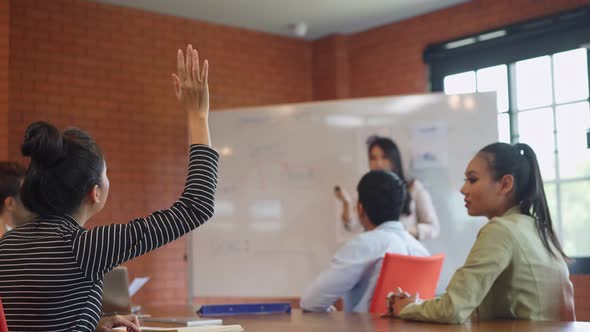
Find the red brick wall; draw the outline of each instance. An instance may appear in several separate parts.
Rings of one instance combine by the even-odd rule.
[[[124,222],[133,217],[145,215],[156,209],[165,208],[178,197],[184,183],[187,152],[186,117],[175,102],[170,75],[176,68],[176,50],[190,42],[201,51],[201,57],[210,59],[211,106],[215,109],[240,106],[310,101],[312,97],[311,75],[312,47],[308,42],[117,7],[78,0],[19,0],[11,2],[10,15],[11,20],[10,87],[11,96],[10,129],[10,156],[16,159],[25,126],[32,121],[45,119],[59,126],[74,125],[88,130],[97,140],[106,153],[111,183],[110,199],[104,210],[94,218],[89,226],[114,222]],[[186,302],[187,287],[187,266],[184,261],[186,238],[128,264],[132,276],[150,275],[152,279],[135,299],[139,304],[155,301],[162,304]],[[0,15],[4,15],[6,1],[2,0]],[[2,25],[0,37],[7,29]],[[5,57],[1,52],[0,65]]]
[[[348,36],[342,35],[332,35],[313,42],[313,82],[314,92],[313,96],[314,100],[326,100],[346,98],[350,97],[350,60],[348,52]]]
[[[9,107],[8,103],[9,89],[9,79],[8,75],[9,65],[9,51],[10,11],[10,4],[9,0],[0,0],[0,160],[8,159],[8,115]]]

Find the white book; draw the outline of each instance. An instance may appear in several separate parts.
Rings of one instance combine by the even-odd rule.
[[[239,325],[211,325],[209,326],[202,326],[182,327],[172,328],[150,327],[142,327],[140,331],[163,332],[240,332],[244,329]]]
[[[189,327],[192,326],[215,325],[220,325],[223,323],[222,319],[212,318],[201,318],[194,316],[187,316],[183,317],[146,317],[142,319],[143,322],[152,323],[167,323],[185,326]]]
[[[149,327],[145,326],[141,327],[141,331],[152,332],[240,332],[244,331],[241,325],[207,325],[203,326],[179,327]],[[126,331],[126,328],[116,328],[116,330]]]

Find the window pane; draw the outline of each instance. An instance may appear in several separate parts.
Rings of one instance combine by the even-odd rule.
[[[590,181],[576,181],[561,184],[563,224],[563,243],[566,254],[573,256],[590,256],[590,241],[588,241],[588,234],[590,234],[590,209],[587,208],[590,204]]]
[[[554,130],[552,108],[544,108],[535,110],[520,112],[518,113],[519,135],[519,142],[528,144],[532,147],[536,154],[538,159],[542,177],[546,180],[551,180],[555,178]]]
[[[585,48],[558,53],[553,56],[554,66],[555,94],[557,103],[569,102],[583,99],[587,99],[589,94],[588,83],[587,52]]]
[[[507,71],[507,65],[500,65],[498,66],[490,67],[478,70],[477,73],[477,91],[482,92],[495,91],[497,94],[497,98],[498,112],[504,112],[508,110],[508,94]]]
[[[590,111],[588,102],[578,103],[557,107],[556,119],[557,129],[558,149],[560,169],[560,177],[565,178],[570,178],[586,176],[590,176],[590,149],[587,148],[586,137],[586,132],[590,123]]]
[[[476,92],[476,85],[475,74],[474,70],[469,72],[462,73],[446,76],[444,79],[444,90],[446,94],[455,94],[472,93]]]
[[[510,143],[510,128],[509,115],[506,113],[500,113],[502,114],[498,114],[498,125],[499,141],[501,142]]]
[[[516,96],[517,106],[519,110],[527,109],[549,105],[552,103],[551,61],[550,56],[544,56],[536,58],[520,61],[516,63]]]

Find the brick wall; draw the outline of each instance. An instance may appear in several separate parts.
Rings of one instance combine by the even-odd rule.
[[[348,52],[348,37],[344,35],[332,35],[313,42],[313,96],[314,100],[326,100],[346,98],[350,97],[350,60]]]
[[[192,42],[210,62],[211,106],[215,109],[240,106],[310,101],[312,97],[311,78],[312,48],[310,43],[293,39],[192,21],[79,0],[19,0],[11,2],[10,12],[11,24],[10,85],[11,101],[10,124],[10,157],[18,158],[18,147],[26,125],[32,121],[45,119],[59,126],[74,125],[88,130],[97,140],[105,152],[108,164],[111,187],[109,201],[104,210],[94,218],[89,226],[114,222],[124,222],[133,217],[145,215],[156,209],[165,208],[177,198],[184,184],[187,152],[186,117],[175,102],[170,75],[176,68],[176,50]],[[156,299],[160,303],[186,302],[187,286],[187,266],[184,260],[186,238],[128,264],[132,276],[150,275],[153,279],[137,296],[136,301],[146,303]],[[1,36],[7,28],[0,28]]]
[[[9,89],[9,79],[8,75],[9,67],[9,51],[10,11],[10,4],[9,0],[0,0],[0,160],[8,159],[8,121],[9,107],[8,103]]]

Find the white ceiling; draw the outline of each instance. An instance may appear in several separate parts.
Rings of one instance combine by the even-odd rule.
[[[293,36],[293,30],[288,26],[300,22],[306,22],[308,29],[305,39],[315,39],[334,33],[348,34],[366,30],[374,27],[416,16],[469,1],[467,0],[94,0],[100,2],[135,8],[198,20],[287,36]]]

